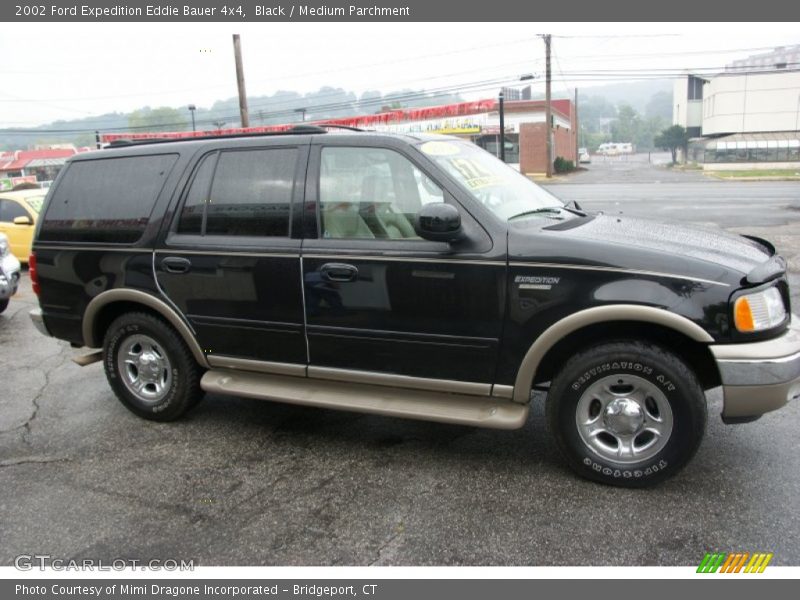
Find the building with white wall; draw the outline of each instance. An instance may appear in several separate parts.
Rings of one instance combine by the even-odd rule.
[[[777,67],[746,71],[730,69],[712,78],[701,78],[691,74],[674,82],[673,123],[684,126],[693,138],[689,147],[688,160],[700,163],[707,169],[749,169],[800,168],[800,70],[787,68],[783,62]]]

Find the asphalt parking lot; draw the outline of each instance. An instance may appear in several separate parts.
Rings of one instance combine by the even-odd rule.
[[[26,314],[37,302],[25,274],[22,288],[0,320],[0,564],[11,564],[18,554],[46,554],[61,558],[192,559],[204,565],[697,565],[706,550],[774,552],[773,564],[800,565],[800,406],[794,404],[751,424],[727,427],[719,421],[720,392],[709,393],[709,427],[699,453],[682,473],[655,489],[633,491],[607,487],[577,479],[563,464],[545,428],[540,397],[525,428],[504,432],[351,414],[210,395],[186,419],[167,425],[138,420],[113,398],[99,363],[81,369],[69,360],[79,352],[64,343],[38,335]],[[587,172],[550,187],[554,193],[593,209],[713,224],[770,238],[790,261],[794,307],[800,306],[800,182],[715,182],[697,173],[673,173],[642,163],[625,166],[596,162]]]

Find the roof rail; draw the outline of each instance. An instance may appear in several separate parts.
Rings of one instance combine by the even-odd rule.
[[[166,137],[160,138],[134,139],[116,139],[108,143],[106,147],[114,148],[152,144],[195,141],[198,140],[209,140],[239,138],[250,138],[270,136],[314,134],[322,134],[327,133],[327,129],[313,125],[298,125],[290,129],[279,131],[228,134],[218,135],[207,135],[177,138]]]
[[[337,124],[320,123],[318,126],[320,128],[333,129],[331,128],[353,131],[358,132],[362,132],[366,130],[356,127]]]

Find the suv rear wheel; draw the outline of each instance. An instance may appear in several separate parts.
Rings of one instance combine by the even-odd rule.
[[[694,373],[675,355],[653,344],[632,341],[603,344],[577,354],[569,359],[553,381],[547,397],[547,413],[550,427],[571,468],[584,477],[605,483],[628,487],[642,487],[659,482],[674,474],[694,455],[703,437],[706,421],[705,395]]]
[[[117,318],[111,325],[106,334],[103,347],[105,372],[109,382],[116,395],[125,406],[140,417],[158,421],[170,421],[180,417],[202,398],[202,391],[199,385],[201,370],[184,342],[170,326],[160,319],[147,313],[128,313]]]

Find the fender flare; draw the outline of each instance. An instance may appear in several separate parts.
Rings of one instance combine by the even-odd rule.
[[[138,290],[126,289],[112,289],[101,293],[90,301],[84,313],[82,323],[82,333],[85,345],[89,347],[100,347],[93,334],[96,319],[102,309],[111,303],[124,301],[142,305],[156,312],[172,325],[187,345],[197,362],[205,368],[210,368],[207,359],[189,326],[173,308],[165,302],[155,296]]]
[[[517,373],[514,386],[513,401],[521,403],[530,402],[530,390],[540,363],[551,349],[566,336],[589,325],[613,321],[634,321],[657,324],[676,331],[698,342],[712,344],[715,340],[704,329],[687,318],[663,309],[638,305],[615,304],[590,308],[575,313],[558,321],[546,329],[535,341],[524,356]]]

